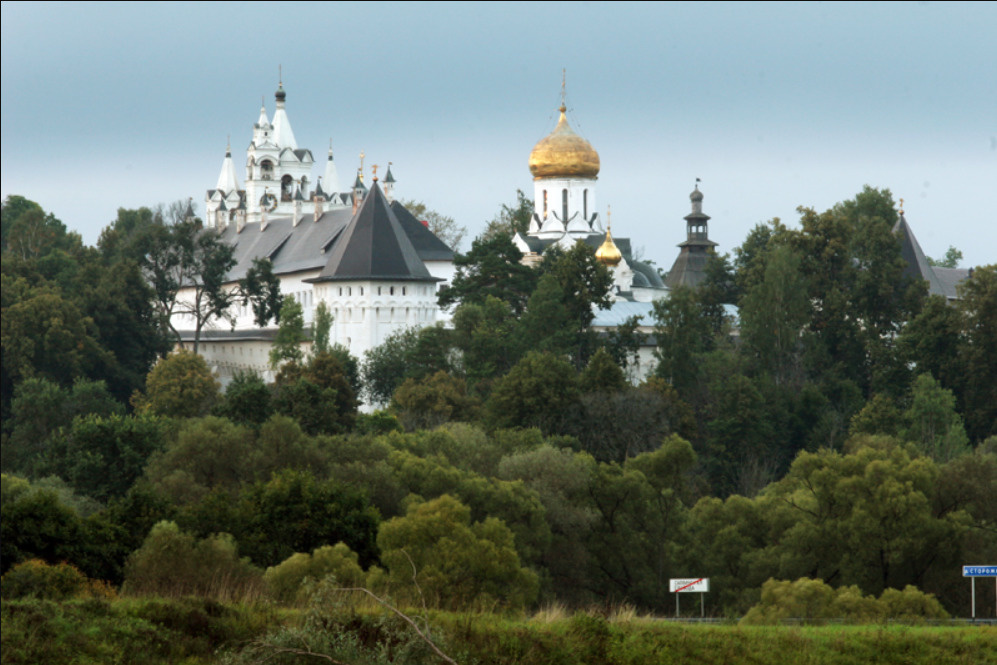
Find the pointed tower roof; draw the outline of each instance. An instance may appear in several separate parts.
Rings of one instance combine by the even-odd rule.
[[[274,129],[274,142],[281,148],[290,148],[295,151],[298,148],[285,108],[286,93],[281,84],[275,94],[276,102],[276,109],[273,123]]]
[[[405,231],[375,180],[371,190],[333,248],[328,262],[318,277],[307,281],[311,282],[368,280],[381,281],[412,281],[429,282],[442,281],[429,273]]]
[[[337,168],[334,161],[332,147],[330,142],[328,157],[323,178],[324,185],[323,190],[330,195],[336,194],[340,191],[340,187]]]
[[[229,143],[226,149],[226,153],[216,186],[216,189],[221,190],[227,194],[239,190],[235,169],[231,154],[231,147]]]
[[[904,277],[922,279],[928,282],[929,294],[948,295],[945,287],[928,261],[907,221],[902,208],[899,212],[899,218],[893,229],[893,233],[899,238],[901,245],[901,253],[907,265],[903,273]]]
[[[270,124],[265,106],[266,105],[261,103],[260,116],[255,126],[259,128],[265,127],[270,125]]]
[[[394,184],[396,181],[391,171],[391,163],[389,163],[386,174],[384,180],[386,184]]]

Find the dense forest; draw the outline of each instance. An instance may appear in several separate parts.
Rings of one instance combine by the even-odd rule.
[[[340,584],[387,596],[400,606],[517,611],[558,604],[572,609],[622,604],[659,614],[675,612],[669,577],[710,577],[706,613],[716,616],[779,616],[779,605],[807,592],[822,595],[826,616],[969,615],[970,584],[960,575],[962,564],[997,564],[997,264],[974,268],[954,303],[926,293],[925,283],[905,279],[899,243],[891,230],[898,217],[889,191],[868,189],[824,212],[802,208],[794,228],[777,221],[758,225],[731,254],[714,257],[707,284],[655,303],[654,335],[645,338],[635,320],[608,335],[592,333],[593,309],[609,305],[611,277],[587,247],[548,250],[538,268],[524,267],[505,230],[522,223],[523,196],[457,259],[458,275],[439,300],[453,311],[453,326],[402,331],[362,359],[329,344],[327,316],[306,331],[293,301],[254,300],[279,320],[274,382],[243,373],[223,389],[199,355],[177,346],[164,309],[170,290],[159,270],[185,231],[176,206],[120,211],[92,248],[36,203],[11,195],[2,207],[2,596],[111,593],[303,602],[313,580],[332,574]],[[654,375],[634,385],[636,350],[649,341],[657,348]],[[978,588],[976,615],[994,617],[994,584]],[[361,401],[384,407],[370,414],[358,410]],[[725,315],[727,303],[738,305],[736,321]],[[251,288],[228,299],[255,298]]]

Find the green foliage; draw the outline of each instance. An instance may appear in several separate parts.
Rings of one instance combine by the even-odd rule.
[[[388,404],[396,391],[406,379],[420,379],[440,371],[455,373],[455,360],[452,356],[449,331],[439,325],[420,329],[408,328],[388,336],[381,345],[367,352],[362,365],[363,382],[369,399],[376,404]]]
[[[247,271],[245,276],[239,283],[239,290],[241,294],[243,304],[250,304],[254,315],[254,322],[258,327],[265,328],[271,319],[280,321],[283,315],[283,307],[284,299],[280,292],[280,280],[273,271],[272,262],[267,258],[254,258],[251,266]]]
[[[909,441],[913,441],[921,452],[941,462],[948,461],[969,451],[969,443],[961,419],[955,409],[955,398],[951,391],[942,388],[930,374],[922,374],[916,378],[912,390],[910,408],[903,414],[908,426],[903,437]]]
[[[742,620],[742,624],[773,624],[791,620],[834,619],[861,623],[890,620],[914,622],[930,619],[946,619],[948,615],[934,597],[919,591],[916,587],[908,586],[902,591],[891,588],[884,590],[879,600],[871,596],[863,596],[858,588],[853,586],[834,589],[820,580],[801,578],[794,581],[779,581],[771,578],[762,585],[761,601],[750,610]]]
[[[681,287],[672,290],[668,299],[654,301],[653,306],[657,347],[654,353],[658,363],[655,374],[679,389],[680,393],[690,390],[698,378],[698,361],[701,354],[709,350],[711,343],[711,336],[707,320],[703,317],[702,308],[693,290]]]
[[[50,456],[40,468],[64,479],[77,491],[102,502],[124,495],[141,475],[150,457],[164,448],[165,424],[160,418],[148,415],[129,416],[113,415],[105,417],[95,414],[75,418],[69,430],[54,438]]]
[[[997,381],[992,380],[997,374],[997,263],[974,269],[971,277],[960,285],[959,292],[962,299],[957,304],[963,323],[959,356],[962,369],[960,399],[968,433],[971,440],[980,441],[997,433]]]
[[[332,481],[320,480],[306,472],[286,470],[274,474],[269,481],[257,483],[244,492],[240,506],[242,525],[237,535],[246,554],[262,566],[274,566],[297,552],[308,552],[325,545],[343,542],[358,555],[361,563],[368,567],[377,557],[375,538],[380,519],[377,510],[371,506],[363,493]]]
[[[16,386],[11,409],[11,419],[7,422],[11,436],[4,443],[2,450],[3,468],[37,474],[51,456],[51,436],[60,428],[68,428],[75,417],[88,414],[105,416],[122,413],[123,407],[110,396],[104,383],[77,379],[71,389],[64,388],[46,379],[38,378],[25,380]]]
[[[487,420],[494,427],[536,427],[547,434],[558,431],[566,414],[570,411],[579,394],[577,379],[574,369],[562,359],[548,354],[529,352],[502,378],[498,380],[486,405]]]
[[[337,355],[330,353],[319,353],[310,357],[304,366],[294,363],[284,364],[276,379],[272,404],[276,412],[296,419],[303,429],[310,434],[335,434],[351,430],[355,421],[357,406],[357,401],[344,368]]]
[[[358,562],[358,556],[342,542],[335,545],[327,545],[317,548],[312,554],[296,553],[276,566],[267,569],[264,580],[270,593],[276,598],[284,602],[292,602],[304,596],[303,582],[308,578],[318,581],[330,576],[334,578],[336,584],[342,587],[362,587],[365,583],[365,575]]]
[[[251,430],[217,417],[210,416],[202,419],[190,420],[182,426],[175,441],[168,443],[165,450],[151,459],[146,472],[147,476],[156,488],[165,493],[178,503],[191,503],[199,501],[214,488],[235,489],[242,484],[253,480],[259,454]]]
[[[270,388],[259,374],[253,371],[238,371],[226,387],[224,400],[215,408],[216,414],[226,418],[237,424],[256,426],[260,425],[270,417],[273,412]]]
[[[935,267],[950,268],[958,268],[960,262],[963,258],[963,253],[954,246],[950,246],[942,259],[933,259],[930,257],[925,257],[930,265]]]
[[[280,310],[279,325],[278,330],[269,353],[270,366],[277,370],[284,362],[299,363],[304,356],[302,345],[305,341],[304,319],[302,306],[295,299],[289,298],[284,300]]]
[[[512,533],[502,521],[494,518],[472,523],[470,510],[454,498],[445,495],[431,501],[410,506],[408,514],[385,522],[378,533],[378,544],[382,551],[381,560],[387,567],[392,589],[410,602],[417,603],[421,600],[433,607],[448,607],[452,608],[497,606],[519,608],[531,602],[536,595],[538,582],[535,574],[520,566],[514,545]]]
[[[125,567],[125,582],[122,592],[131,595],[156,595],[174,597],[191,595],[224,600],[242,599],[257,593],[261,583],[261,571],[250,564],[248,559],[240,559],[234,539],[226,533],[199,540],[179,529],[175,523],[164,521],[155,525],[140,548],[130,555]]]
[[[220,385],[213,375],[202,357],[191,351],[179,349],[158,363],[147,376],[145,394],[138,398],[136,405],[141,411],[147,411],[151,414],[173,418],[191,418],[207,414],[220,399]]]
[[[328,352],[330,349],[330,336],[333,320],[332,315],[325,301],[321,300],[316,307],[314,317],[312,339],[312,353],[317,353]]]
[[[94,583],[76,568],[63,562],[55,565],[50,565],[38,559],[32,559],[15,565],[0,578],[0,596],[6,601],[23,598],[33,598],[57,600],[80,597],[91,597],[95,595],[107,597],[113,596],[114,591],[105,585]]]
[[[446,308],[458,303],[482,305],[491,297],[506,303],[512,312],[518,315],[522,313],[529,297],[535,288],[538,276],[532,268],[521,264],[522,254],[512,241],[512,234],[496,234],[475,239],[469,252],[465,254],[459,254],[453,259],[456,273],[449,287],[441,291],[439,298],[439,307]]]
[[[487,387],[489,382],[507,373],[523,353],[524,345],[517,332],[517,321],[509,304],[493,296],[487,296],[482,303],[463,302],[455,310],[453,319],[455,347],[462,353],[463,367],[470,385],[480,388]]]
[[[474,397],[468,395],[465,381],[440,370],[432,375],[419,380],[408,378],[395,392],[392,402],[393,409],[397,411],[401,423],[407,430],[420,429],[431,429],[450,421],[470,421],[476,413],[479,403]]]

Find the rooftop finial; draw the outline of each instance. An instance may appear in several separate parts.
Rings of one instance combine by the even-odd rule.
[[[566,68],[562,68],[562,76],[561,99],[560,112],[563,113],[566,111]]]
[[[899,212],[900,216],[904,214],[903,204],[904,206],[904,199],[900,197],[899,201],[900,205]]]
[[[378,182],[377,174],[377,170],[379,166],[380,165],[374,164],[372,166],[373,178],[372,178],[374,182]]]
[[[608,233],[611,229],[611,206],[607,205],[607,231]]]
[[[695,183],[695,189],[698,190],[698,185],[701,181],[701,178],[697,177],[696,176]]]
[[[231,134],[227,135],[227,146],[226,151],[227,155],[231,153],[231,148],[230,135]]]
[[[282,64],[279,64],[279,86],[282,86]]]
[[[360,161],[360,166],[358,172],[359,178],[362,183],[363,181],[363,166],[365,154],[362,150],[359,155]]]

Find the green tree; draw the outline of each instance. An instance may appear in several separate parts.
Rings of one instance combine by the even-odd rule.
[[[469,509],[454,498],[445,495],[431,501],[412,505],[405,517],[398,517],[383,523],[378,534],[378,544],[382,552],[381,560],[387,566],[392,588],[405,595],[411,603],[420,599],[434,607],[453,609],[499,605],[512,608],[522,608],[536,597],[538,585],[537,575],[520,566],[511,532],[502,521],[494,518],[472,523]]]
[[[534,202],[526,196],[522,190],[517,190],[515,204],[511,206],[506,204],[502,204],[500,211],[488,224],[485,231],[481,237],[485,239],[491,239],[497,237],[511,238],[517,233],[524,233],[528,231],[530,221],[534,212]]]
[[[184,532],[173,522],[163,521],[154,526],[142,546],[130,556],[126,565],[123,592],[134,595],[155,595],[179,597],[190,595],[209,597],[230,601],[240,599],[259,588],[261,584],[261,571],[239,556],[238,548],[233,538],[227,534],[218,534],[199,540]]]
[[[903,437],[915,443],[920,451],[940,462],[944,462],[969,452],[969,442],[961,419],[955,409],[955,398],[952,392],[941,387],[930,374],[921,374],[916,379],[912,388],[910,406],[903,416],[908,425]]]
[[[408,378],[396,391],[392,400],[393,409],[397,411],[401,423],[407,430],[420,429],[431,429],[449,421],[469,421],[477,411],[478,401],[468,395],[465,380],[441,371],[420,380]]]
[[[930,257],[926,257],[929,265],[936,267],[949,268],[958,268],[959,264],[963,258],[963,253],[953,246],[950,246],[946,252],[944,258],[937,260]]]
[[[997,435],[997,383],[994,379],[997,374],[997,263],[975,269],[970,277],[959,286],[961,298],[957,305],[963,319],[962,335],[959,356],[964,370],[961,393],[962,410],[965,418],[967,431],[972,441],[981,441],[990,436]]]
[[[180,349],[171,354],[156,365],[147,377],[145,394],[138,397],[137,406],[153,414],[167,417],[180,418],[196,417],[210,412],[220,397],[220,385],[213,375],[202,357],[190,351]]]
[[[314,318],[312,339],[313,337],[312,352],[315,353],[328,352],[330,349],[330,336],[333,320],[331,313],[325,301],[320,301],[316,307]]]
[[[800,272],[800,260],[788,246],[778,246],[767,258],[763,279],[746,292],[740,310],[740,330],[745,346],[755,358],[761,371],[770,374],[778,384],[792,383],[798,387],[802,382],[803,330],[810,317],[806,284]]]
[[[272,262],[266,258],[254,258],[251,266],[247,271],[245,276],[239,283],[239,291],[241,295],[243,304],[250,304],[254,315],[254,322],[258,327],[265,328],[271,319],[279,321],[282,313],[283,297],[280,291],[280,280],[273,271]]]
[[[450,332],[441,326],[432,326],[425,328],[407,328],[388,336],[381,345],[366,352],[362,368],[363,383],[367,392],[367,396],[374,404],[387,404],[396,390],[407,378],[420,379],[438,371],[455,372]]]
[[[489,295],[482,304],[462,303],[455,310],[453,320],[454,334],[453,338],[455,347],[462,353],[462,362],[468,381],[472,386],[479,387],[508,372],[521,356],[524,344],[516,333],[517,321],[508,303]]]
[[[322,546],[342,542],[358,555],[361,565],[368,566],[378,558],[375,540],[380,519],[377,511],[361,492],[334,482],[316,479],[312,474],[302,471],[286,470],[276,473],[269,481],[256,483],[245,491],[240,507],[245,526],[237,535],[246,553],[261,565],[274,566],[285,560],[296,552],[312,551]]]
[[[301,305],[294,298],[287,298],[283,303],[281,307],[278,330],[269,354],[270,366],[277,370],[284,362],[299,363],[304,356],[302,345],[305,341],[304,317]]]
[[[52,473],[64,479],[77,491],[102,502],[124,495],[142,473],[150,456],[164,448],[164,423],[152,416],[134,416],[89,414],[75,419],[67,432],[55,437],[49,458],[41,468],[46,473]]]
[[[183,345],[183,340],[173,321],[174,315],[186,316],[193,320],[194,332],[192,351],[197,352],[202,328],[212,319],[226,316],[229,307],[239,298],[239,290],[226,288],[228,273],[235,266],[234,246],[226,243],[213,231],[203,229],[199,219],[183,217],[181,203],[172,205],[173,224],[159,216],[143,242],[144,254],[141,263],[155,294],[155,304],[162,329],[171,331],[178,344]]]
[[[439,306],[445,309],[458,303],[483,304],[491,296],[507,303],[512,311],[518,315],[524,310],[528,299],[535,287],[538,276],[535,270],[522,264],[522,254],[508,235],[498,235],[490,237],[481,237],[474,240],[470,250],[465,254],[459,254],[453,259],[456,273],[449,287],[440,291]]]
[[[592,357],[580,377],[580,389],[585,392],[600,392],[607,393],[621,391],[627,387],[625,376],[619,366],[605,349],[599,349]]]
[[[320,353],[311,357],[304,366],[292,362],[283,366],[275,381],[273,400],[273,407],[276,412],[296,419],[305,431],[311,434],[325,433],[332,434],[347,432],[352,429],[356,417],[357,401],[345,371],[338,358],[330,353]]]
[[[258,426],[267,420],[273,412],[272,397],[270,388],[258,373],[251,371],[238,371],[226,387],[224,399],[215,410],[216,414],[226,418],[237,424]]]
[[[688,391],[697,380],[699,357],[711,347],[711,339],[707,319],[703,316],[702,309],[693,290],[681,287],[673,290],[667,300],[658,300],[653,303],[657,347],[654,353],[658,363],[655,374],[678,388],[681,393]]]
[[[553,355],[529,352],[510,371],[507,375],[498,380],[486,405],[487,418],[493,427],[537,427],[547,434],[560,431],[566,417],[579,396],[577,378],[573,368],[565,361]]]
[[[260,453],[251,430],[214,416],[187,421],[181,428],[174,442],[168,442],[163,452],[152,457],[146,470],[146,475],[156,489],[168,495],[177,503],[187,504],[199,501],[214,488],[234,490],[254,479]]]

